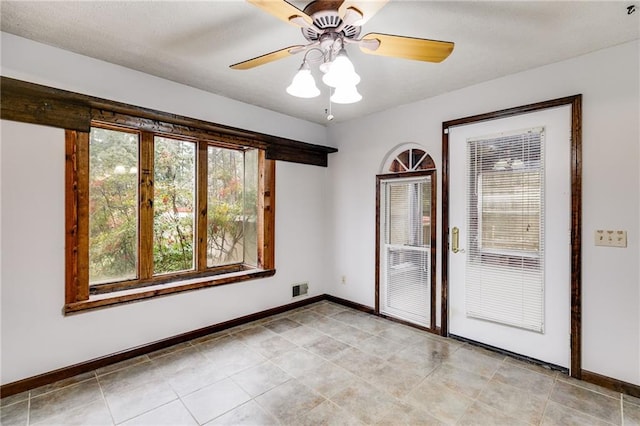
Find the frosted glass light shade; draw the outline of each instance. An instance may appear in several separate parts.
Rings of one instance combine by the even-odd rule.
[[[345,86],[337,87],[334,92],[330,99],[332,103],[344,104],[348,104],[358,102],[362,99],[362,95],[358,92],[356,86],[354,85],[352,86]]]
[[[328,72],[322,78],[324,83],[329,86],[335,88],[343,86],[354,86],[360,82],[360,76],[356,73],[353,65],[349,59],[344,48],[342,48],[335,59],[330,64]]]
[[[319,95],[320,91],[317,87],[308,65],[304,62],[294,77],[291,84],[286,89],[287,93],[293,96],[303,98],[312,98]]]

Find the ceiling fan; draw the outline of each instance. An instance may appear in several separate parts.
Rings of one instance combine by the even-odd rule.
[[[358,45],[363,53],[430,62],[441,62],[449,56],[455,44],[451,42],[377,33],[369,33],[360,37],[361,27],[385,5],[388,0],[314,0],[301,10],[284,0],[246,0],[264,11],[284,21],[299,27],[308,43],[304,45],[294,45],[231,65],[231,69],[246,70],[305,51],[303,62],[291,85],[287,88],[287,92],[297,97],[314,97],[320,94],[310,73],[309,62],[321,62],[320,69],[323,73],[323,82],[336,90],[330,100],[339,103],[351,103],[362,99],[356,88],[360,80],[346,54],[345,47],[352,44]],[[310,54],[316,52],[315,57]]]

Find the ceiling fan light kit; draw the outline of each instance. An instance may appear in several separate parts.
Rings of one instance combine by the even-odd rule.
[[[305,52],[301,67],[286,90],[290,95],[303,98],[310,98],[318,96],[320,92],[311,73],[309,63],[315,60],[307,57],[312,50],[321,53],[319,70],[323,72],[322,81],[334,91],[329,101],[337,103],[352,103],[360,101],[362,96],[355,87],[361,80],[347,55],[345,47],[348,44],[357,44],[363,53],[429,62],[441,62],[449,56],[454,47],[454,43],[450,42],[376,33],[370,33],[360,38],[361,27],[386,4],[388,0],[369,1],[365,0],[315,0],[308,4],[302,11],[285,0],[247,0],[247,1],[279,19],[301,28],[302,34],[309,43],[305,46],[293,46],[263,55],[232,65],[232,69],[246,70],[301,52]]]
[[[303,98],[312,98],[320,95],[320,91],[316,85],[309,66],[306,60],[305,60],[294,77],[292,82],[286,89],[287,93],[293,96]]]

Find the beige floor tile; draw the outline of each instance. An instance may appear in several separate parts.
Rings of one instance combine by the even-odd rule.
[[[288,424],[293,424],[297,423],[297,419],[302,417],[325,400],[325,398],[299,383],[296,379],[292,379],[257,397],[255,400],[260,406],[281,422]]]
[[[304,375],[308,371],[319,365],[325,363],[324,359],[304,349],[299,348],[272,359],[271,362],[292,376],[297,377]]]
[[[119,388],[109,391],[105,390],[104,395],[115,423],[120,423],[163,405],[178,398],[177,394],[173,391],[169,384],[161,378],[155,380],[149,381],[139,385],[134,385],[124,388]]]
[[[230,378],[251,396],[255,397],[279,385],[284,383],[292,378],[291,376],[270,362],[266,362],[236,374]]]
[[[307,311],[300,312],[289,316],[288,318],[298,323],[305,325],[316,324],[320,319],[324,318],[324,315],[318,313],[311,310],[305,310]]]
[[[399,368],[405,369],[421,376],[426,377],[442,364],[442,361],[437,357],[432,357],[426,354],[421,350],[416,349],[415,347],[410,346],[405,348],[388,358],[388,362],[389,362],[395,365]]]
[[[272,331],[276,333],[281,333],[285,331],[293,329],[301,326],[301,324],[292,320],[288,318],[280,318],[263,324],[263,326]]]
[[[487,378],[491,378],[498,368],[501,366],[504,356],[496,357],[487,356],[486,353],[471,349],[467,346],[463,346],[450,355],[445,362],[450,364],[458,368],[466,369],[474,373]]]
[[[631,403],[624,400],[623,405],[623,426],[640,426],[640,406]]]
[[[24,399],[15,403],[3,406],[0,410],[0,424],[6,426],[23,426],[27,425],[29,401]]]
[[[331,303],[321,303],[311,308],[312,311],[328,316],[334,315],[338,313],[348,309],[343,306],[337,304]]]
[[[614,424],[621,424],[620,397],[616,398],[609,397],[593,391],[561,381],[557,381],[550,396],[551,400],[567,407],[573,408],[586,414]]]
[[[507,415],[531,424],[539,424],[544,412],[547,396],[539,396],[526,391],[497,381],[493,378],[482,391],[477,400]]]
[[[164,378],[177,394],[182,397],[202,388],[219,381],[227,377],[226,372],[211,362],[205,365],[188,366],[171,374],[164,375]]]
[[[275,336],[256,342],[249,343],[249,346],[266,358],[270,359],[281,355],[298,347],[280,335],[273,335]]]
[[[304,348],[313,353],[321,357],[326,359],[330,359],[334,358],[347,349],[351,347],[347,344],[328,336],[324,336],[317,339],[312,342],[303,345]]]
[[[331,401],[362,422],[366,424],[372,424],[382,418],[385,414],[393,409],[399,409],[400,403],[397,399],[361,380],[352,383],[331,397]]]
[[[325,334],[314,328],[304,325],[299,327],[280,333],[280,335],[296,345],[301,346],[305,345],[325,336]]]
[[[36,388],[31,390],[30,397],[32,398],[52,391],[61,389],[65,387],[79,383],[91,379],[95,379],[96,375],[94,371],[84,373],[43,386]]]
[[[230,379],[226,379],[201,389],[181,399],[183,403],[198,422],[198,423],[203,424],[241,405],[250,400],[250,396]]]
[[[114,424],[109,410],[104,400],[98,400],[91,403],[69,410],[65,410],[57,415],[45,418],[38,422],[30,422],[31,425],[46,426],[56,425],[59,426],[84,426],[88,425],[93,426],[109,426]]]
[[[104,392],[114,392],[115,391],[133,386],[138,386],[148,382],[157,380],[162,377],[160,373],[151,361],[145,361],[126,368],[120,369],[110,373],[98,376],[98,380]]]
[[[363,378],[380,389],[398,398],[402,398],[418,386],[424,378],[423,376],[416,374],[413,371],[398,367],[391,363],[385,363],[374,370],[370,374],[366,374]]]
[[[16,394],[0,399],[0,407],[3,407],[14,404],[21,401],[24,401],[29,399],[30,391],[26,391]]]
[[[438,426],[446,424],[427,413],[426,411],[405,403],[401,403],[398,407],[390,410],[379,420],[375,422],[375,425],[380,426],[396,426],[400,425],[415,426]]]
[[[403,343],[410,345],[414,341],[422,336],[422,333],[427,333],[407,326],[396,323],[391,322],[389,326],[379,333],[377,334],[380,336],[396,342]]]
[[[339,366],[360,377],[366,377],[386,363],[383,359],[351,347],[338,354],[332,361]]]
[[[530,423],[526,421],[512,417],[497,409],[490,407],[479,402],[475,402],[472,406],[468,408],[463,417],[457,424],[463,426],[469,425],[478,426],[484,425],[489,426],[516,426],[520,425],[525,426],[529,425]]]
[[[547,366],[540,365],[535,363],[522,360],[510,357],[506,357],[504,361],[507,364],[513,365],[532,371],[545,375],[549,376],[555,379],[558,375],[558,371],[552,369]]]
[[[95,373],[99,376],[111,373],[115,371],[133,366],[142,363],[149,362],[150,358],[146,355],[136,357],[132,358],[113,364],[97,369]]]
[[[527,391],[535,395],[546,398],[550,393],[553,387],[555,381],[553,377],[539,373],[533,370],[522,368],[514,364],[503,363],[496,372],[493,377],[495,380]]]
[[[146,355],[151,359],[163,356],[192,347],[191,341],[186,341],[188,342],[183,342],[169,347],[158,350]]]
[[[243,344],[236,345],[225,343],[224,347],[209,347],[204,352],[205,356],[212,361],[219,370],[228,376],[232,375],[236,373],[259,364],[267,360],[265,357],[249,347]]]
[[[278,334],[261,325],[257,325],[257,326],[246,328],[238,331],[231,334],[231,337],[238,338],[245,343],[254,342],[259,342],[277,335]]]
[[[324,401],[310,411],[305,415],[293,421],[291,425],[302,426],[358,426],[363,424],[359,420],[353,417],[348,413],[330,401]]]
[[[428,413],[439,420],[447,424],[453,424],[459,420],[464,414],[468,407],[472,405],[473,399],[452,390],[441,384],[432,382],[428,379],[423,382],[406,397],[404,399],[412,405]]]
[[[623,397],[624,401],[630,403],[640,406],[640,398],[625,394],[623,394]]]
[[[30,406],[29,421],[34,424],[43,420],[43,419],[53,417],[66,411],[87,405],[95,401],[102,400],[102,395],[97,379],[91,379],[54,391],[30,399]]]
[[[323,362],[306,371],[298,377],[298,381],[318,393],[329,398],[346,387],[358,380],[356,376],[341,367],[329,362]]]
[[[552,401],[548,401],[542,421],[540,426],[611,426],[611,424],[573,409],[563,406]]]
[[[620,398],[620,393],[613,390],[608,389],[601,386],[573,378],[565,374],[557,374],[557,380],[559,381],[590,390],[597,393],[608,396],[612,398]]]
[[[131,419],[122,424],[124,426],[195,426],[198,424],[179,399],[174,401],[169,403]]]
[[[488,378],[464,369],[453,366],[449,364],[444,364],[437,368],[429,377],[430,380],[434,382],[440,383],[456,391],[472,398],[476,398],[487,384],[489,380]]]
[[[256,426],[260,425],[265,426],[276,425],[280,423],[270,414],[263,409],[253,400],[251,400],[216,418],[206,425],[227,426],[240,426],[244,425],[249,426]]]
[[[371,337],[353,344],[353,345],[364,352],[381,358],[387,360],[400,351],[404,349],[404,347],[391,340],[375,335]]]

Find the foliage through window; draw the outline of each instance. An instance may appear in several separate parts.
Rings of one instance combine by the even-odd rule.
[[[222,283],[244,280],[247,273],[273,270],[272,236],[267,235],[273,228],[273,214],[269,207],[273,186],[273,170],[261,149],[210,140],[197,139],[119,127],[94,125],[86,138],[77,137],[76,132],[67,132],[67,158],[73,161],[67,168],[67,227],[79,242],[78,249],[68,250],[67,273],[67,304],[89,300],[89,294],[98,294],[169,283],[177,280],[219,275]],[[216,277],[208,284],[215,284]]]

